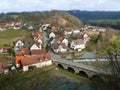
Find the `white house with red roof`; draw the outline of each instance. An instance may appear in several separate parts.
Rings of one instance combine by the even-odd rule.
[[[58,26],[56,25],[52,25],[51,30],[51,31],[55,32],[58,31]]]
[[[50,24],[43,24],[42,26],[42,30],[47,30],[48,27],[50,27]]]
[[[86,33],[84,34],[83,35],[84,42],[86,45],[86,42],[90,40],[90,36]]]
[[[78,28],[73,28],[72,31],[73,34],[76,34],[80,32],[80,29]]]
[[[12,27],[15,25],[15,22],[9,22],[9,26]]]
[[[49,38],[55,38],[55,34],[56,33],[52,32],[49,34]]]
[[[67,51],[67,47],[65,43],[56,43],[58,42],[52,44],[52,48],[55,53],[60,53],[58,52],[63,53]]]
[[[30,50],[41,50],[42,48],[42,44],[39,42],[35,42],[30,48]]]
[[[73,40],[70,45],[70,47],[74,50],[80,51],[85,48],[85,44],[83,39],[75,39],[77,40]]]
[[[67,41],[69,40],[65,38],[60,42],[65,43],[66,46],[68,46],[69,41]]]
[[[23,50],[22,49],[24,46],[24,42],[20,39],[19,39],[15,41],[14,44],[14,49],[15,53],[17,51]]]
[[[8,63],[6,62],[0,62],[0,73],[6,74],[9,73]]]
[[[49,53],[45,53],[47,54],[42,54],[34,56],[28,57],[29,58],[24,58],[21,60],[21,64],[23,68],[23,71],[28,71],[30,67],[43,68],[41,67],[47,66],[52,64],[52,62],[51,57]]]
[[[16,22],[15,21],[15,25],[19,26],[23,23],[22,22],[18,22],[20,21]]]
[[[15,30],[21,29],[21,26],[17,25],[16,25],[12,28]]]
[[[6,30],[6,27],[0,27],[0,31],[2,31]]]
[[[71,35],[72,34],[72,30],[65,30],[64,33],[66,35]]]
[[[0,48],[0,53],[4,52],[3,51],[3,48]]]

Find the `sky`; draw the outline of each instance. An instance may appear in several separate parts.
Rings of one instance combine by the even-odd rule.
[[[27,11],[25,12],[32,11],[39,11],[54,10],[79,10],[94,11],[120,11],[120,0],[0,0],[0,13],[13,12],[20,12]]]

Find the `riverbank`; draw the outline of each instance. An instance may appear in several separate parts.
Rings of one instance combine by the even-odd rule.
[[[52,66],[48,66],[40,69],[35,69],[31,71],[25,72],[18,72],[14,74],[11,73],[7,75],[2,75],[1,73],[0,78],[0,90],[63,90],[61,89],[70,90],[74,90],[72,89],[79,90],[93,90],[92,87],[92,83],[89,79],[81,77],[73,73],[68,72],[68,71],[57,68],[56,67],[55,65],[50,65]]]

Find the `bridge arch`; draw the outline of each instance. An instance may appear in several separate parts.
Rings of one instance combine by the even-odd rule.
[[[87,73],[84,71],[79,71],[78,75],[88,78],[89,77]]]
[[[64,66],[61,64],[57,64],[58,68],[63,69],[64,69]]]
[[[70,67],[69,67],[66,69],[70,72],[75,73],[75,72],[74,68]]]
[[[103,78],[99,75],[94,75],[90,78],[93,80],[99,82],[104,82]]]

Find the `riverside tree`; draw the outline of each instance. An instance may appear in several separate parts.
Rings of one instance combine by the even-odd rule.
[[[106,45],[106,47],[104,47],[100,50],[99,49],[99,53],[103,56],[108,60],[109,67],[110,75],[106,75],[106,81],[105,79],[106,83],[105,83],[107,87],[107,90],[120,90],[120,33],[116,35],[110,40],[106,43],[104,43],[105,45],[104,46]],[[108,71],[108,68],[107,69]]]

